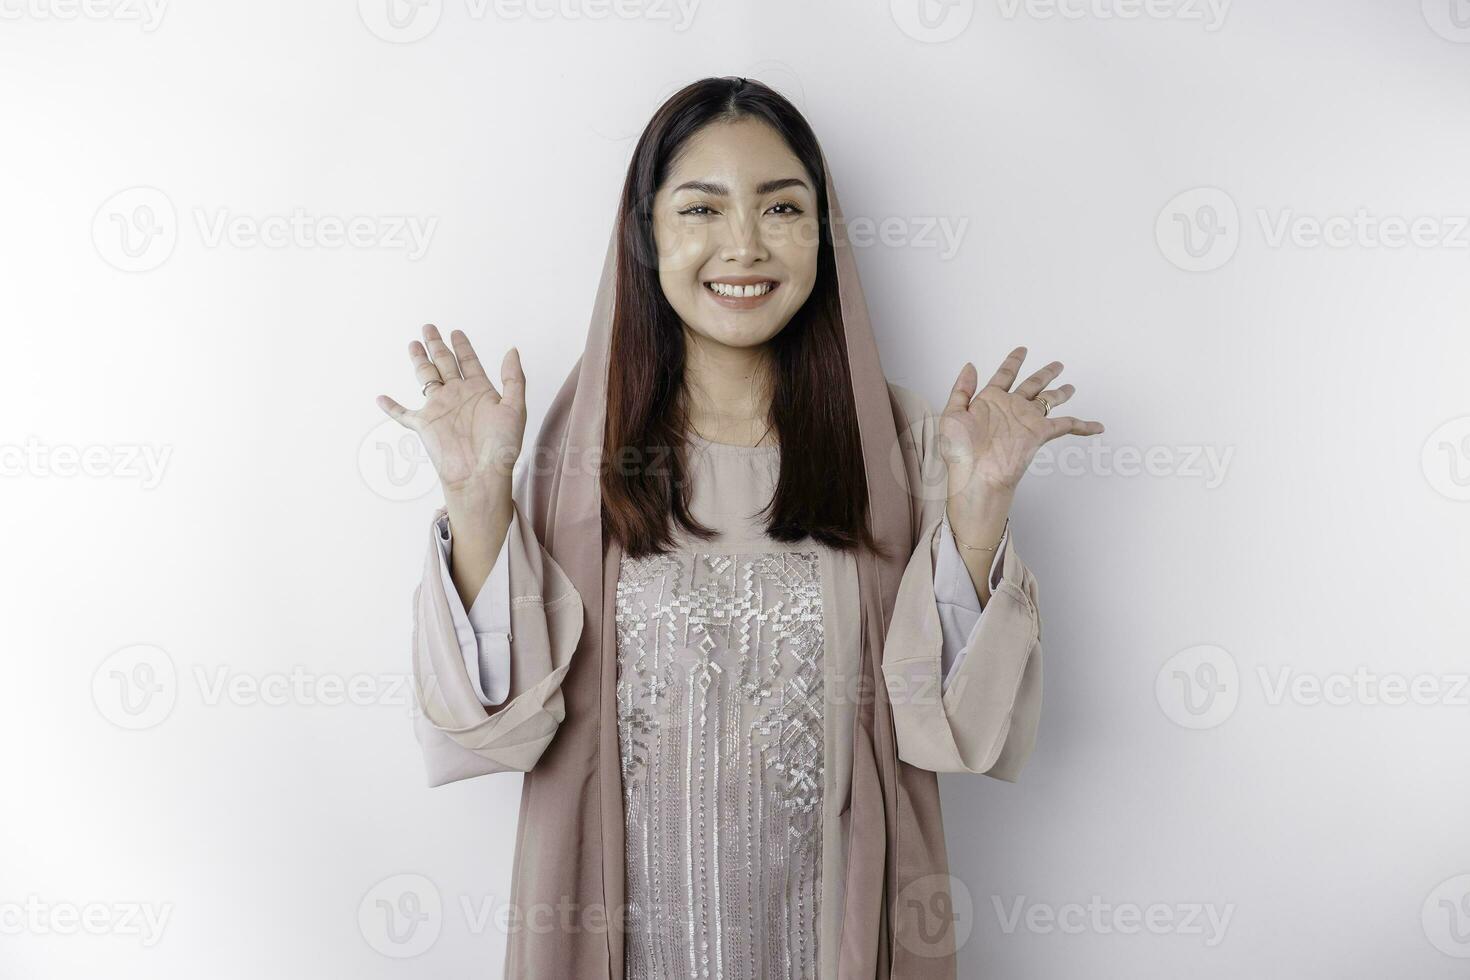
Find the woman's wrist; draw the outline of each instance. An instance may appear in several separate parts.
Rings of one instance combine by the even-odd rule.
[[[445,492],[445,505],[452,533],[457,543],[464,543],[474,550],[486,549],[497,551],[514,516],[514,507],[510,479],[506,478],[494,484]]]
[[[508,511],[512,497],[512,481],[509,475],[496,475],[486,478],[478,479],[460,486],[444,488],[444,502],[452,517],[457,513],[468,519],[488,520],[491,515]]]
[[[996,544],[1003,530],[1013,502],[1015,488],[969,486],[965,490],[949,493],[946,503],[946,511],[951,530],[957,537],[973,547],[987,548]]]

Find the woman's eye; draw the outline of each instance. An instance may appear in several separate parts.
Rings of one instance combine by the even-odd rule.
[[[800,214],[804,213],[800,207],[793,202],[782,202],[771,207],[771,211],[783,214]]]
[[[676,212],[681,215],[695,215],[700,216],[713,213],[712,209],[705,205],[701,204],[696,204]]]

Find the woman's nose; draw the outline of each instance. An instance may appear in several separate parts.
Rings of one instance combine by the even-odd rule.
[[[745,220],[732,217],[728,223],[728,240],[722,251],[721,257],[726,260],[747,263],[768,258],[768,253],[759,231],[758,222],[753,218]]]

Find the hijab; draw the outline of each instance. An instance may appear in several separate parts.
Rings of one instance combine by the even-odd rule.
[[[510,930],[506,977],[542,980],[623,980],[624,826],[616,699],[617,653],[613,610],[622,548],[603,533],[598,461],[602,456],[619,237],[614,222],[582,354],[553,400],[516,493],[543,545],[581,595],[586,620],[562,688],[566,714],[555,737],[524,781],[510,903],[520,922]],[[860,689],[852,740],[852,785],[843,819],[849,831],[836,975],[843,980],[943,980],[954,976],[953,930],[935,938],[920,928],[919,911],[944,912],[952,906],[936,775],[898,760],[889,702],[881,670],[884,640],[901,577],[917,541],[912,467],[895,467],[904,417],[891,399],[826,154],[822,161],[842,320],[866,477],[870,527],[885,556],[863,550],[857,557],[861,624]]]

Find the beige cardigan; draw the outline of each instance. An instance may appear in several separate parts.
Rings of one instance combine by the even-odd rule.
[[[912,497],[920,539],[902,577],[884,647],[882,669],[892,707],[899,757],[909,764],[932,771],[976,773],[1015,781],[1034,745],[1041,698],[1041,652],[1036,580],[1015,552],[1014,531],[1006,536],[1001,576],[946,690],[941,687],[942,631],[934,600],[934,565],[945,501],[941,491]],[[581,596],[537,539],[518,502],[506,543],[511,592],[511,686],[505,702],[488,708],[480,702],[464,665],[440,571],[440,555],[433,528],[445,511],[436,512],[414,605],[413,667],[419,701],[414,721],[430,786],[500,771],[530,771],[553,738],[566,713],[560,688],[584,626]],[[892,383],[889,390],[909,421],[903,433],[905,464],[923,474],[925,487],[943,487],[943,463],[936,450],[937,420],[920,396]]]

